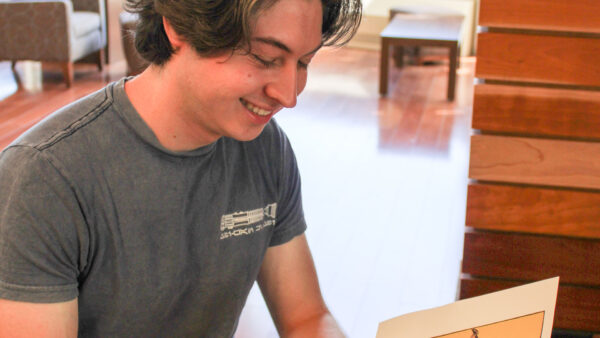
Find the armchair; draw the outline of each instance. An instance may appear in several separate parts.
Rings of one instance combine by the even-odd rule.
[[[10,60],[14,71],[15,63],[20,60],[46,61],[60,63],[67,86],[71,86],[73,79],[73,63],[89,55],[102,71],[104,60],[104,48],[106,44],[106,20],[104,4],[104,0],[0,0],[0,60]]]

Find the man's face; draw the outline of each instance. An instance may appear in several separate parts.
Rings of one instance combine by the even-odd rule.
[[[200,138],[214,141],[222,135],[243,141],[255,139],[273,115],[285,107],[290,108],[296,106],[296,98],[306,85],[308,65],[321,44],[322,6],[320,0],[279,0],[274,5],[260,13],[255,24],[249,53],[241,51],[208,58],[199,56],[190,48],[182,48],[176,56],[180,109],[182,122]]]

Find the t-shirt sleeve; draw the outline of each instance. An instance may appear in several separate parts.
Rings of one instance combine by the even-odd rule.
[[[305,232],[307,227],[303,210],[301,190],[301,182],[300,175],[294,153],[290,143],[287,137],[277,124],[273,122],[277,143],[278,160],[273,163],[279,163],[278,184],[279,197],[277,209],[277,217],[273,235],[270,242],[270,246],[280,245]]]
[[[21,146],[14,146],[4,150],[0,155],[0,235],[0,298],[26,302],[47,303],[66,301],[77,297],[79,271],[86,259],[85,253],[80,249],[86,245],[87,234],[83,215],[75,194],[67,179],[56,168],[48,158],[34,148]]]

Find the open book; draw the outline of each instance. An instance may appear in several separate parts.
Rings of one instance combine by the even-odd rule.
[[[459,301],[440,307],[411,313],[390,319],[380,323],[377,332],[377,338],[407,337],[416,338],[500,338],[509,337],[532,338],[550,338],[552,330],[556,300],[559,282],[559,276],[549,279]]]

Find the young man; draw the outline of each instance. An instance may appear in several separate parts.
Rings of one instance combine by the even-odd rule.
[[[151,65],[137,78],[124,79],[58,111],[10,145],[0,156],[0,337],[75,337],[232,336],[251,285],[257,280],[281,336],[338,336],[343,334],[324,305],[304,233],[305,228],[300,195],[300,181],[293,153],[285,135],[271,118],[284,107],[293,107],[306,82],[308,64],[321,46],[344,42],[355,32],[360,20],[361,0],[247,0],[231,1],[179,0],[129,0],[129,8],[141,15],[135,45]]]

